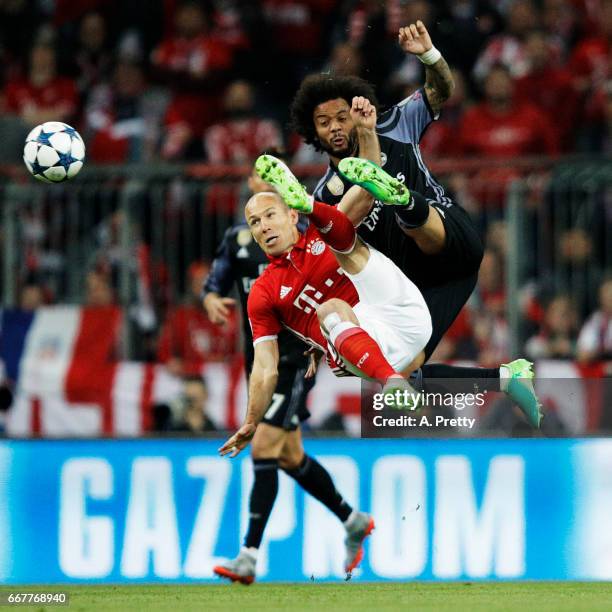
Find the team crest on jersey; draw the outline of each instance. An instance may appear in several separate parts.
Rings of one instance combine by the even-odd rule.
[[[380,155],[381,163],[381,167],[386,165],[385,164],[387,163],[387,155],[383,152],[382,151]]]
[[[309,242],[306,250],[313,255],[317,256],[321,254],[325,249],[325,243],[320,240],[313,239]]]
[[[327,183],[327,187],[332,194],[336,196],[339,196],[343,194],[345,189],[344,185],[342,181],[338,175],[334,175]]]
[[[249,229],[243,229],[238,232],[236,240],[239,246],[244,247],[248,246],[252,241],[252,235]]]

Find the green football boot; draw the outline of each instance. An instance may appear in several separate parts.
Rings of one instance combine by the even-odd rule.
[[[533,382],[535,377],[533,369],[533,363],[525,359],[517,359],[507,364],[502,364],[501,368],[506,368],[509,374],[508,378],[501,378],[501,388],[519,407],[522,411],[531,425],[535,428],[539,428],[543,415],[541,411],[541,404],[536,394]]]
[[[274,186],[288,207],[305,214],[311,213],[313,209],[313,199],[307,192],[305,187],[299,183],[297,179],[286,164],[277,158],[271,155],[263,154],[256,160],[255,169],[258,175],[266,182]]]
[[[382,168],[367,159],[349,157],[341,160],[338,167],[340,172],[346,179],[355,184],[360,186],[371,194],[377,199],[386,204],[405,206],[409,204],[411,199],[411,194],[407,187],[401,182],[387,173]]]
[[[417,411],[421,406],[422,395],[415,390],[409,382],[405,379],[397,377],[392,377],[387,380],[382,390],[382,392],[386,406],[396,410],[402,410]]]

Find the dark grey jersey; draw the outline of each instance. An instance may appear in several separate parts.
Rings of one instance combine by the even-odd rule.
[[[443,187],[431,173],[423,161],[418,144],[428,125],[436,118],[429,105],[425,94],[422,88],[380,116],[377,127],[381,150],[381,161],[385,171],[405,183],[411,190],[422,194],[444,215],[447,210],[456,205],[446,193]],[[371,211],[358,228],[358,233],[366,242],[390,257],[411,280],[421,288],[438,285],[446,279],[446,273],[442,265],[436,265],[437,256],[424,255],[414,241],[403,233],[397,222],[393,206],[384,206],[380,201],[375,201]],[[314,191],[315,200],[336,206],[352,184],[337,173],[337,169],[332,163]]]

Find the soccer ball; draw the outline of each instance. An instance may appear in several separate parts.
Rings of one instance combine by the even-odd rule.
[[[26,166],[30,172],[36,179],[49,183],[58,183],[73,178],[82,168],[85,156],[85,146],[83,140],[76,130],[65,123],[50,121],[37,126],[27,135],[23,158]]]

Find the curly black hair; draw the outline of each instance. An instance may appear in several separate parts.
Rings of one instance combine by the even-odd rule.
[[[318,105],[327,101],[342,98],[350,105],[353,97],[362,96],[366,98],[378,109],[378,101],[372,85],[363,79],[355,76],[335,76],[327,74],[317,74],[306,77],[301,84],[292,102],[290,111],[291,117],[290,127],[303,137],[306,143],[314,146],[318,151],[322,151],[316,132],[313,117],[314,110]]]

